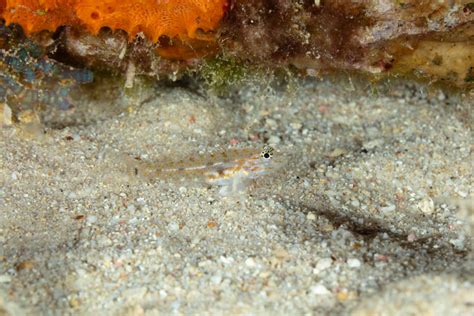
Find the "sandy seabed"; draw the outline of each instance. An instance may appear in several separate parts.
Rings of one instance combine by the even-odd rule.
[[[240,314],[470,315],[474,314],[474,260],[471,246],[474,211],[472,143],[473,99],[414,85],[395,84],[377,93],[365,91],[357,85],[305,81],[281,90],[247,87],[229,98],[219,98],[183,88],[147,87],[126,95],[112,85],[83,91],[74,111],[60,112],[50,109],[42,115],[44,125],[34,132],[19,125],[0,128],[0,315],[75,314],[127,315],[184,314]],[[252,182],[238,198],[220,196],[217,188],[198,181],[177,181],[165,176],[154,179],[139,177],[124,168],[130,158],[159,163],[164,159],[179,159],[229,148],[261,148],[265,143],[274,146],[279,169]]]

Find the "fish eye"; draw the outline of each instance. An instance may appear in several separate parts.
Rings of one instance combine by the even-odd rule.
[[[261,156],[266,159],[270,159],[273,155],[273,148],[269,146],[265,146],[262,151]]]

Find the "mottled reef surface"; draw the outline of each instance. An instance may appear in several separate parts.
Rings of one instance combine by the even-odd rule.
[[[136,84],[133,93],[125,93],[122,86],[97,82],[94,89],[87,86],[67,112],[52,106],[41,113],[42,126],[34,122],[5,126],[0,131],[0,314],[79,314],[152,315],[160,313],[267,314],[309,313],[370,315],[385,314],[473,315],[474,309],[474,260],[471,248],[473,219],[472,97],[397,82],[386,86],[368,86],[343,79],[339,80],[294,82],[290,87],[247,86],[231,97],[219,98],[192,89]],[[220,198],[218,188],[205,185],[172,182],[165,177],[149,182],[124,171],[121,164],[129,157],[159,161],[163,157],[192,157],[193,153],[232,147],[260,148],[265,142],[274,146],[281,168],[252,184],[247,193],[237,198]]]

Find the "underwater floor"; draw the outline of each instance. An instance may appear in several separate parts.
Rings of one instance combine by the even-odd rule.
[[[321,314],[390,315],[400,314],[467,315],[474,313],[474,258],[471,246],[474,211],[473,204],[472,99],[414,85],[393,84],[379,93],[342,83],[305,81],[284,89],[246,88],[231,97],[219,98],[181,87],[146,86],[131,94],[123,94],[112,85],[84,92],[70,111],[48,109],[42,114],[42,122],[0,127],[0,310],[12,315],[37,314],[82,314],[147,315],[175,313],[186,314]],[[231,148],[259,150],[266,143],[274,148],[275,167],[253,179],[244,179],[246,185],[232,196],[222,196],[217,186],[206,183],[206,176],[195,171],[192,176],[160,173],[142,178],[133,167],[134,161],[159,170],[162,163],[185,165],[209,154],[208,165],[219,163],[211,153]]]

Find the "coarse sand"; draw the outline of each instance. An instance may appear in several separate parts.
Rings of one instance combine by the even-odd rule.
[[[298,81],[288,88],[246,86],[224,99],[189,88],[145,85],[127,94],[121,87],[100,83],[76,96],[76,110],[64,112],[48,109],[42,115],[43,125],[27,124],[0,128],[0,315],[77,314],[87,315],[234,314],[474,315],[474,260],[471,245],[474,212],[473,173],[473,97],[411,84],[395,83],[378,87],[330,81]],[[240,196],[221,197],[218,188],[193,179],[181,181],[166,177],[154,179],[140,178],[126,168],[131,160],[157,163],[166,159],[190,159],[194,155],[232,148],[261,148],[265,143],[274,147],[279,166],[273,173],[254,180]]]

